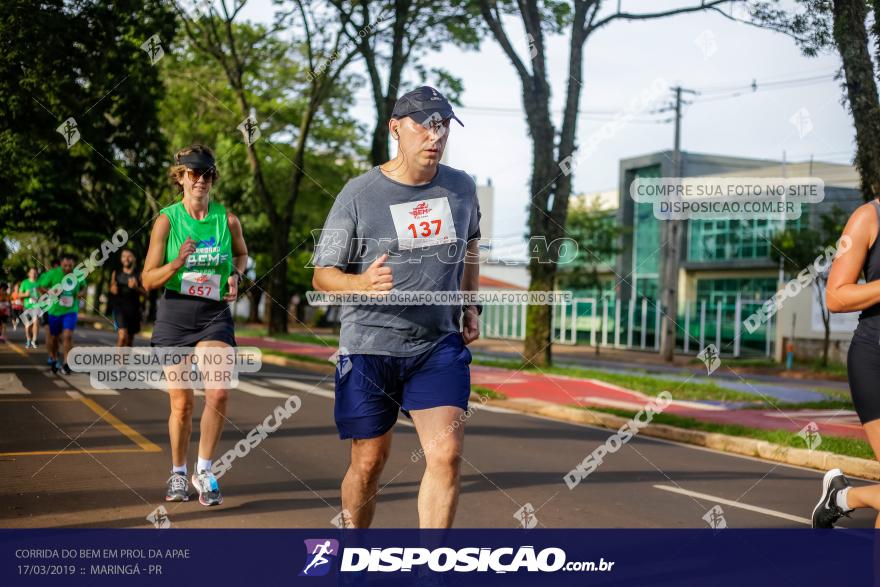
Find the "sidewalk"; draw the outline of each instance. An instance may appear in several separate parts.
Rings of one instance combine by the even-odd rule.
[[[646,395],[593,379],[583,379],[482,366],[472,365],[472,384],[499,392],[510,398],[537,399],[563,405],[586,407],[590,406],[615,408],[632,411],[640,410],[653,399]],[[664,412],[720,424],[732,424],[771,430],[782,429],[796,433],[811,422],[817,423],[823,435],[849,437],[865,440],[866,437],[854,412],[839,410],[735,410],[735,405],[704,401],[673,401]],[[257,338],[237,336],[239,344],[329,360],[336,348],[305,343],[281,341],[265,337]],[[489,344],[474,344],[474,351],[480,352]],[[492,345],[498,341],[487,341]],[[674,387],[669,390],[674,394]]]

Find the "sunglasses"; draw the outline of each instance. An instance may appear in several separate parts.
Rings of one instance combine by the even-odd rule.
[[[215,176],[215,172],[213,168],[196,169],[188,168],[186,170],[187,177],[193,182],[195,182],[200,178],[204,178],[205,181],[213,181]]]

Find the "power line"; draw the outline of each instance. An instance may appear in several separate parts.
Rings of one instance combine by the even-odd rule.
[[[804,74],[809,73],[813,74],[817,71],[823,71],[822,75],[814,75],[792,78],[785,76],[777,79],[777,75],[762,79],[761,85],[771,85],[796,81],[800,81],[806,79],[827,78],[835,76],[837,71],[828,71],[824,70],[813,70],[809,72],[800,72]],[[752,78],[751,80],[732,85],[718,86],[705,86],[699,91],[703,94],[707,94],[732,91],[747,88],[751,88],[753,84],[757,83],[757,78]]]
[[[736,89],[732,91],[722,92],[718,96],[719,91],[699,91],[700,95],[704,95],[708,93],[709,97],[695,99],[695,103],[705,103],[734,98],[749,94],[757,93],[759,91],[769,91],[802,87],[833,81],[834,77],[825,75],[786,80],[782,80],[775,82],[763,82],[759,84],[757,80],[753,80],[751,84],[744,86],[740,86]]]

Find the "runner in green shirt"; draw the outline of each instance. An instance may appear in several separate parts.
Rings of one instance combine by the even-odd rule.
[[[67,363],[67,356],[73,345],[73,331],[76,329],[80,291],[85,282],[73,276],[74,258],[66,256],[61,259],[61,265],[44,273],[38,278],[37,285],[42,290],[48,291],[57,286],[61,289],[60,293],[47,311],[49,332],[47,338],[47,346],[51,370],[56,374],[60,368],[66,376],[72,373]],[[58,361],[58,339],[61,335],[63,345],[62,360]]]
[[[204,145],[193,145],[178,152],[170,174],[182,197],[177,203],[162,209],[154,224],[141,278],[146,290],[163,288],[151,340],[152,347],[196,347],[200,351],[235,347],[234,324],[229,304],[237,298],[240,275],[246,268],[248,255],[240,220],[231,212],[210,197],[218,177],[214,153]],[[176,369],[168,368],[167,372],[171,409],[169,432],[171,443],[172,471],[166,483],[166,501],[188,501],[189,485],[187,479],[187,458],[193,415],[193,390],[175,374]],[[216,477],[212,470],[213,458],[224,426],[229,389],[206,387],[204,407],[201,418],[198,456],[192,480],[202,505],[211,506],[222,504],[222,497]]]
[[[24,309],[27,310],[33,307],[39,297],[39,293],[37,286],[38,273],[35,267],[31,267],[28,271],[28,277],[22,281],[19,287],[20,296],[23,302]],[[25,325],[26,343],[25,348],[37,348],[37,342],[39,331],[39,321],[32,320]]]

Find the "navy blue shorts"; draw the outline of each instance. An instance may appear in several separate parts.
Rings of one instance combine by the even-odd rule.
[[[53,336],[57,336],[61,334],[63,330],[74,330],[77,324],[78,316],[77,312],[71,312],[61,315],[48,315],[48,323],[50,334]]]
[[[336,383],[334,415],[340,438],[368,439],[382,436],[395,425],[400,410],[407,416],[409,411],[445,406],[452,406],[467,410],[470,391],[470,378],[469,365],[473,357],[458,332],[445,336],[431,349],[413,357],[399,357],[364,354],[341,355],[338,360],[335,378]]]

